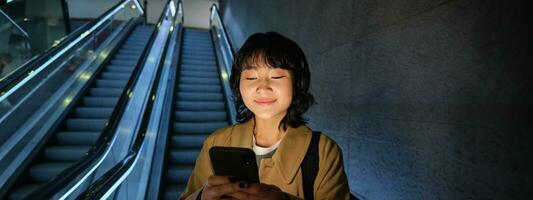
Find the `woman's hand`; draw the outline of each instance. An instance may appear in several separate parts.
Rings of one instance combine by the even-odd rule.
[[[207,178],[209,179],[205,182],[203,190],[201,194],[201,199],[203,200],[207,200],[230,199],[228,198],[228,194],[239,191],[239,183],[234,183],[230,182],[230,178],[227,176],[219,176],[213,175]]]
[[[238,182],[238,191],[233,192],[227,195],[233,198],[243,200],[285,200],[289,197],[284,193],[278,187],[274,185],[263,184],[259,183],[254,183]]]

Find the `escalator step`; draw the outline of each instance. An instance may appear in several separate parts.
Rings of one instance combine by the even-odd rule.
[[[216,65],[216,61],[212,60],[214,61],[208,60],[194,60],[188,59],[186,60],[182,60],[181,63],[185,65],[192,65],[209,66],[214,66]]]
[[[181,194],[184,190],[186,186],[186,184],[181,184],[177,185],[169,185],[165,187],[165,194],[164,199],[167,200],[175,200],[179,198]]]
[[[173,126],[174,133],[185,134],[209,134],[220,128],[227,126],[229,124],[226,122],[175,122],[174,121]]]
[[[50,180],[59,174],[59,173],[67,168],[73,164],[74,163],[66,162],[55,162],[53,163],[40,163],[35,165],[31,167],[29,171],[31,180],[35,182],[40,182],[38,183],[46,182]]]
[[[89,92],[91,96],[108,97],[120,97],[121,94],[123,90],[123,88],[90,88],[90,92]]]
[[[197,157],[199,155],[200,149],[172,149],[169,154],[169,162],[174,165],[181,165],[180,168],[184,165],[194,165]]]
[[[224,101],[222,93],[197,93],[183,92],[179,92],[177,95],[177,99],[181,101]]]
[[[78,160],[82,157],[87,153],[91,146],[50,146],[45,149],[45,157],[50,161],[63,162],[74,162]]]
[[[130,74],[126,73],[107,72],[104,72],[103,71],[102,76],[104,79],[121,80],[128,80],[130,76]]]
[[[198,101],[178,101],[175,106],[177,110],[182,111],[225,111],[225,106],[224,102],[220,101],[216,102],[210,101],[212,102]]]
[[[94,145],[99,137],[101,133],[102,132],[58,132],[57,135],[57,139],[59,144],[72,145]]]
[[[117,88],[124,88],[126,86],[127,82],[126,80],[113,80],[97,79],[96,82],[96,86],[99,87]]]
[[[183,84],[179,84],[178,89],[183,92],[221,92],[221,87],[218,85],[201,85]]]
[[[113,108],[109,108],[91,107],[78,107],[75,109],[75,113],[76,117],[83,118],[103,118],[105,119],[110,117],[113,110]]]
[[[114,107],[118,101],[118,98],[112,97],[84,97],[83,100],[83,105],[91,107]]]
[[[174,184],[186,184],[190,175],[192,172],[194,168],[194,160],[193,163],[189,165],[183,165],[173,166],[168,169],[167,179],[167,183]],[[196,157],[194,157],[195,161]]]
[[[127,59],[136,60],[140,57],[138,56],[127,54],[114,54],[116,55],[112,58],[115,59]]]
[[[171,138],[171,146],[175,148],[179,147],[186,148],[196,148],[200,149],[202,146],[204,141],[207,136],[208,135],[191,135],[177,134],[173,134]]]
[[[102,131],[104,128],[107,122],[107,120],[103,119],[68,119],[66,122],[67,130],[70,131]]]
[[[124,67],[134,67],[137,63],[137,61],[135,60],[122,60],[115,59],[111,60],[110,64],[112,65]]]
[[[216,73],[218,72],[218,68],[214,65],[213,66],[203,65],[181,65],[180,68],[181,70],[186,71],[193,71],[208,72],[212,72]]]
[[[208,57],[199,55],[187,54],[185,56],[185,54],[180,57],[183,59],[203,59],[211,61],[215,61],[217,59],[214,57]]]
[[[190,84],[210,84],[217,85],[221,84],[219,78],[197,78],[185,77],[181,77],[183,78],[179,78],[179,83]]]
[[[191,77],[208,78],[215,78],[219,77],[219,74],[215,72],[207,72],[189,71],[185,71],[181,70],[180,72],[180,76]]]
[[[175,121],[186,122],[192,122],[223,121],[227,121],[226,111],[177,111],[175,112],[174,113],[174,117]]]

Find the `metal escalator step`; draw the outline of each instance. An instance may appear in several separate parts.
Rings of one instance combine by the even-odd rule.
[[[113,110],[113,108],[108,108],[104,107],[100,108],[101,107],[77,107],[75,110],[75,116],[81,118],[96,118],[105,119],[110,117]]]
[[[208,57],[213,57],[215,56],[213,52],[209,51],[201,51],[203,52],[197,51],[186,51],[184,50],[182,54],[183,55],[189,56]]]
[[[186,186],[186,184],[180,184],[178,185],[167,185],[165,188],[164,199],[167,200],[175,200],[179,198],[181,194],[184,190]]]
[[[146,45],[146,41],[149,40],[144,38],[144,37],[135,37],[131,38],[128,38],[124,44],[121,46],[127,46],[129,45],[134,46],[140,46],[144,47]]]
[[[229,124],[226,122],[174,122],[173,125],[173,129],[174,133],[181,134],[210,134],[214,132],[216,130],[223,127],[227,126]]]
[[[107,120],[103,119],[67,119],[66,124],[66,129],[69,131],[86,131],[88,132],[97,131],[101,132],[104,128],[107,122]]]
[[[227,121],[227,113],[224,111],[178,111],[174,112],[174,117],[175,121],[186,122],[198,122],[219,121]]]
[[[124,88],[126,86],[127,82],[127,80],[113,80],[97,79],[96,82],[96,86],[99,87],[116,88]]]
[[[99,137],[101,133],[102,132],[58,132],[56,136],[59,144],[68,145],[88,145],[86,146],[94,145]]]
[[[127,73],[108,72],[103,72],[102,74],[102,78],[106,79],[121,80],[128,80],[131,74]]]
[[[46,147],[44,151],[45,158],[50,161],[63,162],[75,162],[77,161],[86,154],[91,147],[92,146],[49,146],[51,147]]]
[[[215,66],[217,63],[213,60],[193,60],[189,59],[185,60],[186,59],[182,60],[181,59],[181,63],[185,65],[193,65],[210,66]]]
[[[180,65],[180,69],[186,69],[191,68],[195,69],[198,68],[207,70],[211,69],[211,70],[215,69],[213,70],[218,70],[218,68],[216,64],[210,65],[194,64],[189,64],[181,63]]]
[[[140,57],[138,55],[124,54],[115,54],[113,58],[114,59],[125,59],[136,60]]]
[[[179,134],[175,134],[171,136],[171,147],[177,148],[175,147],[192,148],[198,148],[200,149],[203,145],[203,143],[207,135],[189,135]]]
[[[30,167],[29,172],[30,178],[32,181],[40,183],[49,181],[50,180],[56,176],[61,172],[73,164],[74,163],[66,162],[54,162],[52,163],[39,163],[35,165]]]
[[[169,153],[169,163],[173,164],[174,165],[178,164],[181,165],[194,165],[197,157],[199,155],[200,149],[195,148],[193,149],[171,149]]]
[[[29,195],[36,190],[45,185],[46,184],[30,184],[26,185],[23,185],[15,189],[14,190],[9,196],[9,198],[13,200],[17,199],[26,199],[28,196]]]
[[[183,92],[179,92],[177,95],[177,100],[182,101],[223,101],[223,94],[221,93],[199,93]]]
[[[123,88],[90,88],[90,92],[89,92],[91,96],[108,97],[118,97],[122,94],[123,90]]]
[[[213,56],[206,57],[205,55],[200,55],[189,53],[184,50],[182,53],[181,58],[185,59],[186,58],[190,59],[207,58],[211,60],[213,60],[217,59]]]
[[[200,43],[200,42],[198,43],[184,42],[183,47],[186,48],[198,48],[213,49],[213,45],[209,43]]]
[[[167,171],[167,183],[174,184],[186,184],[194,168],[194,160],[192,164],[193,165],[178,165],[169,167]],[[197,157],[193,158],[196,159],[196,158]]]
[[[212,49],[194,49],[191,48],[187,49],[183,49],[183,53],[187,55],[202,55],[208,57],[214,57],[214,53]]]
[[[184,77],[180,77],[179,79],[179,83],[190,84],[210,84],[217,85],[221,84],[220,79],[218,78],[202,78]]]
[[[192,65],[184,66],[182,65],[180,68],[180,70],[187,71],[192,71],[205,72],[218,73],[218,68],[215,66],[201,66],[203,65],[196,66]]]
[[[119,49],[118,53],[121,54],[139,55],[143,52],[139,50],[135,50],[124,48],[120,48],[122,49]]]
[[[115,59],[111,60],[110,64],[112,65],[124,67],[134,67],[137,63],[137,61],[135,60],[122,60]]]
[[[118,101],[118,98],[114,97],[84,97],[83,100],[83,105],[90,107],[114,107]]]
[[[126,43],[120,47],[122,48],[131,49],[140,50],[140,51],[144,50],[145,46],[146,46],[144,42],[141,42],[137,43]]]
[[[175,108],[180,111],[225,111],[225,106],[224,102],[220,101],[207,101],[209,102],[203,101],[177,101],[175,105]]]
[[[178,89],[179,91],[186,92],[220,92],[222,91],[220,85],[203,85],[185,84],[179,84]]]
[[[180,70],[179,75],[185,77],[190,77],[207,78],[215,78],[219,77],[219,74],[215,72],[208,72],[190,71],[186,71]]]
[[[122,66],[121,66],[110,65],[106,67],[106,71],[111,72],[126,73],[130,73],[136,68],[134,68],[135,66],[128,67]]]

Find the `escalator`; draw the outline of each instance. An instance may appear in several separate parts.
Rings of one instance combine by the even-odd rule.
[[[229,119],[220,77],[210,32],[206,30],[189,28],[185,28],[182,43],[182,48],[178,68],[176,85],[174,93],[174,101],[171,130],[169,133],[163,176],[160,199],[177,199],[183,190],[191,173],[200,150],[207,135],[211,134],[217,129],[227,126],[230,122]]]
[[[11,199],[17,199],[26,198],[28,194],[44,186],[61,172],[82,158],[95,143],[99,137],[116,105],[118,100],[124,89],[137,63],[142,59],[141,55],[147,44],[154,29],[154,26],[138,25],[134,29],[129,35],[127,39],[119,48],[117,52],[108,63],[100,72],[71,111],[47,141],[22,172],[9,190],[7,196]]]

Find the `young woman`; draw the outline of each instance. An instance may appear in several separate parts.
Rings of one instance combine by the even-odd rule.
[[[197,159],[195,167],[184,192],[180,199],[270,199],[304,199],[304,194],[301,165],[312,137],[312,130],[306,126],[306,122],[302,116],[313,103],[313,97],[309,92],[310,74],[307,62],[303,52],[295,42],[277,33],[270,32],[255,34],[249,37],[236,56],[230,80],[238,112],[237,118],[238,124],[218,130],[207,138]],[[344,170],[341,150],[335,142],[325,135],[321,133],[318,144],[318,172],[314,182],[313,193],[315,199],[349,199],[349,189],[346,175]],[[227,176],[216,176],[212,173],[208,150],[214,146],[227,146],[251,148],[255,153],[258,160],[260,183],[231,182]]]

